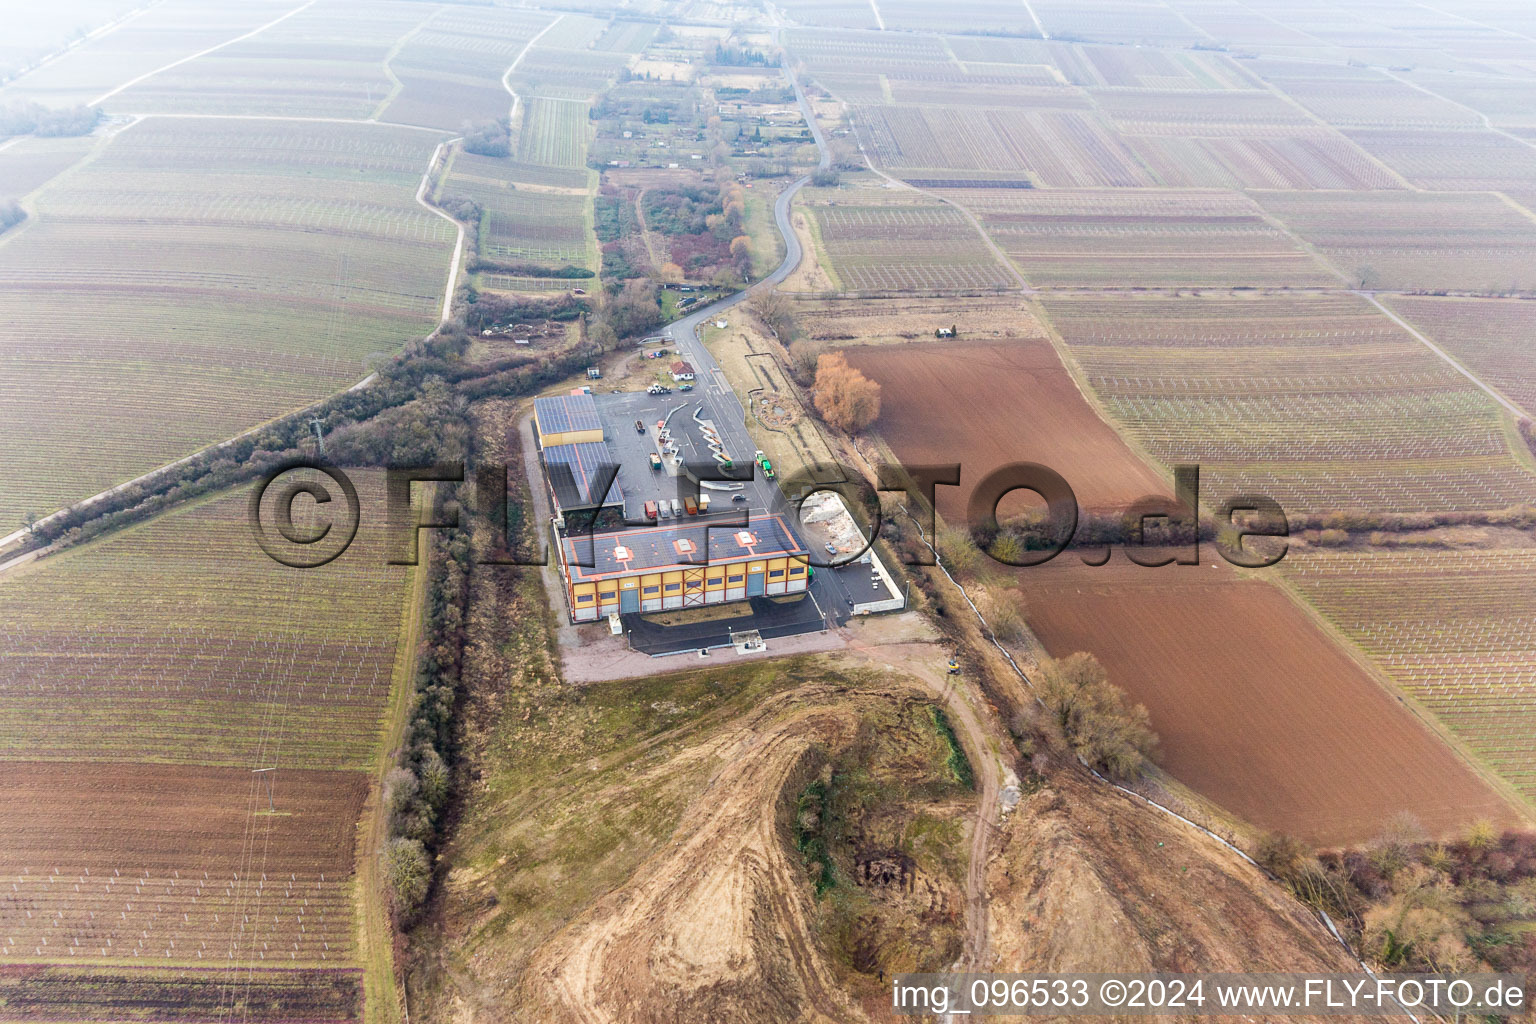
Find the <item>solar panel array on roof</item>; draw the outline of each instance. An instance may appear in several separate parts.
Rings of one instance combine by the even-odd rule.
[[[606,500],[600,503],[606,505],[622,503],[622,493],[617,481],[618,460],[606,443],[579,443],[546,447],[543,452],[547,475],[555,495],[557,506],[562,510],[593,507],[597,503],[592,492],[603,477],[610,481]]]
[[[540,432],[545,435],[590,430],[603,430],[595,401],[590,393],[536,398],[534,403],[537,422]]]
[[[685,525],[639,527],[592,535],[583,534],[563,538],[564,558],[574,581],[588,580],[607,575],[654,571],[661,568],[727,563],[749,558],[765,558],[807,554],[779,514],[752,517],[750,530],[742,530],[738,523],[689,522]],[[679,553],[678,542],[690,543],[693,549],[689,554]],[[590,566],[579,565],[585,560]]]

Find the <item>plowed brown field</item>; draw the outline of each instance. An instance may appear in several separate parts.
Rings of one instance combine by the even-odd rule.
[[[848,361],[882,386],[882,413],[874,426],[902,460],[913,465],[961,463],[961,487],[939,487],[937,497],[940,513],[958,524],[972,489],[995,468],[1027,460],[1047,465],[1067,479],[1084,509],[1120,508],[1148,494],[1168,494],[1172,486],[1141,461],[1087,403],[1049,343],[1041,338],[998,343],[950,343],[844,348]]]
[[[107,960],[145,964],[258,962],[272,965],[349,965],[354,944],[351,884],[355,836],[368,781],[366,773],[283,770],[273,773],[271,813],[265,777],[242,769],[134,764],[7,763],[0,777],[0,935],[8,961]]]
[[[1282,591],[1262,581],[1239,579],[1208,545],[1200,566],[1139,567],[1118,553],[1103,567],[1088,567],[1070,552],[1045,566],[1017,570],[1028,622],[1053,656],[1089,650],[1106,666],[1112,680],[1148,707],[1162,744],[1159,762],[1179,780],[1255,825],[1289,832],[1320,843],[1350,843],[1371,837],[1397,812],[1410,811],[1435,833],[1446,833],[1476,819],[1509,820],[1513,812],[1498,794],[1328,636]],[[973,486],[993,467],[1021,459],[1047,464],[1069,479],[1083,507],[1118,506],[1169,486],[1130,450],[1086,402],[1047,342],[1027,341],[983,345],[912,345],[847,350],[850,361],[882,385],[882,413],[874,427],[908,464],[962,462],[962,487],[938,489],[939,511],[955,523]]]
[[[1396,812],[1409,811],[1436,835],[1450,833],[1477,819],[1512,821],[1509,806],[1452,751],[1323,633],[1280,589],[1259,580],[1240,580],[1224,566],[1212,569],[1213,550],[1199,566],[1140,567],[1116,555],[1109,565],[1090,568],[1069,554],[1045,566],[1020,570],[1030,624],[1053,656],[1088,650],[1100,660],[1114,681],[1147,707],[1163,743],[1159,761],[1174,777],[1255,825],[1330,845],[1370,839]]]

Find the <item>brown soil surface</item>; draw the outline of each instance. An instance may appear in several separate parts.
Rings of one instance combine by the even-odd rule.
[[[269,812],[266,778],[243,769],[160,765],[7,762],[0,771],[0,874],[9,885],[0,906],[0,937],[6,961],[41,962],[66,958],[131,959],[138,964],[260,964],[266,966],[347,965],[354,949],[353,848],[368,781],[366,773],[285,770],[272,773],[274,813]]]
[[[938,511],[952,523],[962,522],[970,491],[996,467],[1023,461],[1042,463],[1066,478],[1084,509],[1120,508],[1148,494],[1168,494],[1172,486],[1147,467],[1089,407],[1048,341],[1025,339],[1001,343],[947,343],[845,349],[849,362],[882,385],[881,414],[874,427],[903,461],[913,465],[961,463],[961,486],[937,488]]]
[[[1236,577],[1207,546],[1202,565],[1149,568],[1133,565],[1117,552],[1105,567],[1087,567],[1071,552],[1046,565],[1018,571],[1030,624],[1053,656],[1084,650],[1095,654],[1117,684],[1148,708],[1162,744],[1158,762],[1177,779],[1256,825],[1293,834],[1320,844],[1344,844],[1370,839],[1396,812],[1411,811],[1433,834],[1448,834],[1479,818],[1512,821],[1512,810],[1464,761],[1328,637],[1277,586]]]
[[[997,959],[990,970],[1061,972],[1359,972],[1359,966],[1307,909],[1232,852],[1159,811],[1070,770],[1050,772],[1049,782],[1025,798],[995,839],[999,851],[989,870],[991,945]],[[1390,1018],[1291,1018],[1335,1021]]]
[[[859,719],[854,705],[800,712],[759,732],[730,730],[707,753],[730,759],[730,767],[716,775],[686,814],[671,843],[647,862],[627,884],[603,900],[535,954],[514,1003],[544,1019],[580,1021],[668,1022],[685,1019],[843,1020],[853,1015],[814,939],[808,916],[804,867],[792,860],[780,826],[780,797],[813,743],[838,745],[851,741]]]
[[[114,865],[170,871],[234,870],[253,829],[268,873],[329,872],[342,876],[351,871],[353,842],[367,783],[364,773],[284,770],[273,772],[272,803],[278,813],[269,814],[266,780],[243,769],[140,764],[6,763],[0,774],[0,833],[9,837],[0,849],[0,875],[16,869],[105,865],[109,875]]]
[[[1433,833],[1447,834],[1479,818],[1512,821],[1513,811],[1453,750],[1380,685],[1279,589],[1259,580],[1240,580],[1207,544],[1203,565],[1142,568],[1118,552],[1107,566],[1089,567],[1070,551],[1047,565],[1016,571],[1029,624],[1050,653],[1093,652],[1116,683],[1148,708],[1163,745],[1158,760],[1176,779],[1257,826],[1286,831],[1319,843],[1349,843],[1371,838],[1397,811],[1412,811]],[[1091,409],[1044,340],[983,345],[949,344],[867,347],[846,350],[851,362],[883,385],[882,413],[874,428],[908,464],[961,462],[962,486],[938,489],[939,511],[954,523],[975,484],[994,467],[1013,461],[1043,462],[1068,478],[1084,507],[1115,507],[1168,488]]]

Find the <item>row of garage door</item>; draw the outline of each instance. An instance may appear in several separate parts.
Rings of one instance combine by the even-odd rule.
[[[804,591],[808,583],[807,564],[800,558],[781,557],[775,558],[671,570],[612,578],[592,583],[576,583],[571,586],[571,604],[574,621],[591,621],[616,613],[653,612],[743,600],[756,596],[774,596]]]

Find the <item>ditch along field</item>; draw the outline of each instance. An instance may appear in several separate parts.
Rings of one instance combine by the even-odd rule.
[[[1536,219],[1495,195],[1480,193],[1380,191],[1376,192],[1252,192],[1258,204],[1302,238],[1357,286],[1399,290],[1509,292],[1536,291]]]
[[[382,523],[382,477],[358,473],[363,522],[351,550],[324,567],[302,571],[279,566],[256,548],[247,519],[249,488],[229,492],[9,572],[0,584],[0,828],[9,837],[0,860],[0,1018],[28,1006],[27,1019],[116,1019],[116,1000],[154,1005],[185,984],[192,995],[151,1017],[210,1019],[246,1011],[260,1019],[361,1020],[363,959],[384,954],[360,942],[355,847],[359,821],[381,756],[394,679],[403,675],[410,651],[403,637],[410,570],[387,566]]]
[[[1042,300],[1047,317],[1067,346],[1095,397],[1111,417],[1160,464],[1199,463],[1203,498],[1211,504],[1240,493],[1267,493],[1290,512],[1384,511],[1413,512],[1498,509],[1536,501],[1536,474],[1501,409],[1474,385],[1362,299],[1348,294],[1284,296],[1050,296]]]
[[[1021,593],[1025,618],[1052,656],[1089,650],[1107,667],[1111,679],[1147,706],[1163,743],[1159,762],[1177,779],[1257,826],[1287,831],[1319,843],[1348,843],[1374,836],[1393,814],[1408,809],[1435,832],[1448,833],[1478,817],[1504,821],[1513,815],[1498,795],[1308,618],[1281,589],[1261,579],[1241,579],[1206,546],[1201,565],[1153,569],[1132,565],[1119,553],[1104,567],[1087,567],[1071,552],[1045,566],[1015,570],[1004,578]],[[1085,508],[1117,507],[1150,493],[1168,493],[1171,485],[1139,459],[1085,401],[1048,343],[1029,341],[977,347],[936,343],[845,350],[851,362],[882,385],[882,413],[873,428],[906,463],[962,462],[962,487],[938,489],[939,512],[957,523],[972,488],[993,465],[1022,460],[1041,462],[1067,477]]]
[[[970,210],[1034,287],[1320,287],[1338,284],[1338,278],[1269,221],[1247,197],[1235,192],[1131,189],[1099,190],[974,188],[937,190],[939,195]]]
[[[1377,550],[1305,550],[1283,563],[1287,575],[1304,597],[1351,639],[1405,691],[1433,713],[1474,752],[1529,798],[1536,797],[1536,675],[1536,549],[1466,550]]]
[[[364,379],[369,356],[384,355],[435,325],[454,238],[453,226],[414,203],[414,191],[440,136],[388,126],[148,118],[109,138],[91,157],[35,194],[35,217],[0,238],[0,522],[17,523],[28,511],[39,516]]]
[[[1016,283],[961,211],[929,201],[879,201],[878,193],[863,201],[868,190],[862,190],[851,198],[839,196],[834,205],[806,205],[822,263],[840,289],[859,291],[911,291],[933,289],[1011,288]]]

